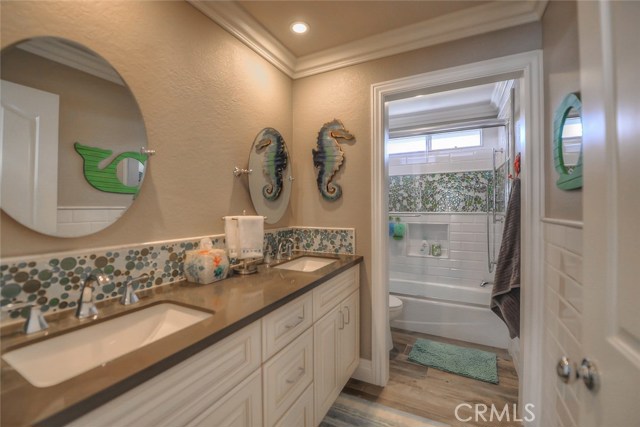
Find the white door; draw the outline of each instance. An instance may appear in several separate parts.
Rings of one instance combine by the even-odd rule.
[[[0,151],[2,155],[0,176],[1,182],[0,202],[2,209],[19,222],[44,233],[55,233],[57,225],[58,138],[59,95],[53,94],[3,80],[1,84]]]
[[[578,5],[584,137],[584,315],[583,330],[584,356],[593,360],[599,372],[599,387],[591,391],[581,385],[581,426],[627,427],[640,426],[640,144],[640,1],[579,1]]]

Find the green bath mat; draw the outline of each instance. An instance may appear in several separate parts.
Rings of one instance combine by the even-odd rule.
[[[408,357],[409,361],[438,369],[444,371],[479,380],[495,384],[498,384],[497,363],[497,354],[470,348],[466,348],[424,339],[417,339]]]

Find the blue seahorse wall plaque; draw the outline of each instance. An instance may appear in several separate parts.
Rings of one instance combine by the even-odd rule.
[[[73,146],[83,159],[84,163],[83,167],[84,175],[89,184],[100,191],[113,193],[128,194],[137,194],[139,190],[139,186],[128,186],[123,184],[117,176],[117,167],[120,162],[127,158],[132,158],[144,164],[149,156],[135,152],[125,152],[120,154],[104,168],[99,168],[99,163],[112,155],[113,151],[96,147],[85,146],[77,142]]]
[[[275,128],[265,128],[257,134],[254,144],[257,153],[264,152],[263,165],[263,172],[269,181],[262,189],[262,193],[265,199],[272,201],[276,200],[280,195],[283,188],[283,173],[286,169],[288,164],[288,151],[282,135]]]
[[[344,160],[344,154],[340,145],[337,139],[351,140],[355,137],[346,129],[340,120],[336,119],[323,125],[317,137],[317,149],[312,149],[313,160],[314,166],[317,170],[317,186],[322,196],[325,200],[332,201],[338,200],[342,194],[342,190],[340,185],[331,182],[334,176],[340,168]]]

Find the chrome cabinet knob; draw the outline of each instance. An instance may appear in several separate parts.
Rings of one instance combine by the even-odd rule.
[[[594,363],[588,359],[584,358],[579,369],[579,375],[582,379],[585,385],[589,390],[594,391],[597,389],[599,381],[598,371]]]
[[[559,361],[557,365],[556,370],[558,376],[563,382],[567,384],[571,382],[575,379],[575,364],[571,363],[568,357],[562,356]]]

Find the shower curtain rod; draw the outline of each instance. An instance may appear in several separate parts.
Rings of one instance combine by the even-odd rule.
[[[481,129],[508,126],[508,120],[500,119],[485,119],[483,120],[477,120],[453,124],[446,124],[413,128],[398,129],[389,131],[389,138],[395,138],[445,133],[476,129]]]

